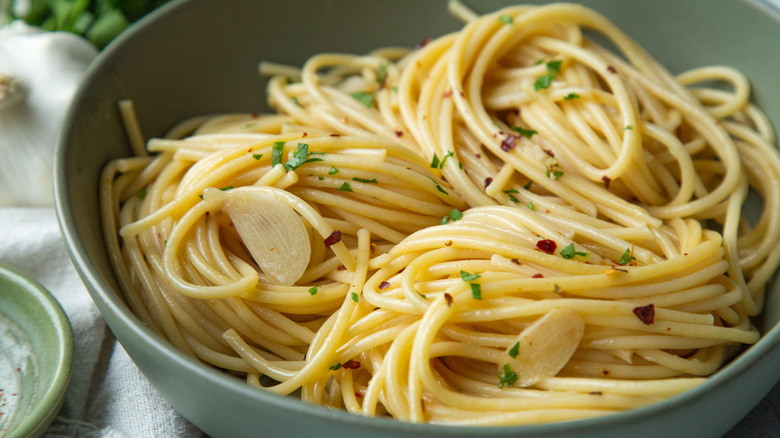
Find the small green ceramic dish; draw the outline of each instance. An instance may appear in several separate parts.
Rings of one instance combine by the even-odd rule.
[[[4,265],[0,265],[0,436],[12,438],[35,437],[41,435],[53,420],[62,404],[71,373],[73,342],[70,324],[60,305],[48,291],[35,281]]]

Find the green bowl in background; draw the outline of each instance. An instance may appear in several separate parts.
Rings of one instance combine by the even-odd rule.
[[[193,0],[172,2],[136,24],[101,53],[88,72],[71,107],[57,146],[55,164],[55,196],[59,220],[74,264],[108,325],[146,377],[177,410],[212,437],[230,436],[409,437],[514,437],[521,436],[654,437],[663,436],[710,437],[723,435],[755,406],[780,379],[780,285],[774,280],[769,288],[765,313],[754,321],[764,335],[762,339],[699,387],[663,402],[599,418],[544,425],[478,428],[412,424],[348,414],[258,390],[237,379],[183,355],[141,323],[126,306],[110,266],[101,233],[98,203],[98,179],[102,166],[111,159],[132,155],[116,106],[121,99],[133,99],[144,135],[157,137],[182,119],[201,114],[266,111],[264,81],[256,71],[260,60],[300,65],[309,57],[320,52],[366,53],[378,47],[393,45],[413,47],[425,37],[434,37],[459,29],[462,25],[447,13],[446,1],[316,0]],[[580,2],[610,18],[673,72],[714,64],[733,65],[751,79],[755,101],[776,125],[780,127],[780,12],[765,2],[744,0],[589,0]],[[490,12],[511,2],[487,0],[466,2],[480,12]]]

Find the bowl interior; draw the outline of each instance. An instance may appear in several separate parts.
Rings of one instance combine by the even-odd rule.
[[[55,194],[59,219],[74,263],[110,327],[140,367],[174,405],[199,426],[214,436],[241,432],[227,423],[203,418],[210,407],[221,406],[251,413],[266,409],[263,418],[307,421],[329,432],[350,423],[353,432],[392,433],[403,431],[423,435],[460,435],[464,430],[400,424],[389,421],[370,420],[304,405],[300,402],[251,390],[241,383],[184,357],[136,321],[123,302],[104,247],[99,216],[97,184],[102,166],[110,159],[132,155],[115,105],[121,99],[133,99],[145,137],[158,136],[182,119],[200,114],[265,111],[264,80],[256,72],[260,60],[300,65],[311,55],[322,52],[365,53],[379,47],[396,45],[413,47],[425,37],[434,37],[459,29],[461,24],[446,12],[446,2],[337,0],[231,1],[229,7],[217,0],[175,1],[136,25],[102,53],[90,69],[71,107],[57,148],[55,170]],[[774,7],[760,1],[702,0],[613,1],[590,0],[581,2],[606,16],[642,45],[673,73],[700,66],[720,64],[735,66],[750,77],[754,102],[780,127],[780,89],[776,85],[776,74],[780,69],[780,15]],[[604,434],[604,427],[647,425],[653,415],[668,411],[690,401],[705,398],[714,388],[704,387],[668,403],[602,419],[524,429],[529,433],[587,431]],[[777,350],[780,332],[776,327],[780,317],[780,292],[775,281],[767,295],[766,312],[755,321],[766,337],[738,360],[743,362],[732,373],[741,373]],[[764,395],[780,375],[774,370],[759,389],[744,401],[748,404],[699,432],[724,433]],[[208,407],[194,401],[202,391],[164,383],[170,374],[158,366],[162,362],[181,371],[181,378],[217,393]],[[478,12],[489,12],[513,2],[494,0],[468,3]],[[517,429],[483,429],[483,435],[517,434]],[[281,420],[264,426],[271,435],[284,432]],[[673,432],[674,421],[687,421],[683,410],[666,417]],[[262,404],[262,408],[238,407],[235,400]],[[724,385],[726,376],[709,386]]]

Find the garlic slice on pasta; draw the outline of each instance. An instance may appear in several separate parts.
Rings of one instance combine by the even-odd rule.
[[[575,310],[559,308],[550,311],[523,330],[515,343],[507,349],[508,360],[508,368],[518,376],[514,386],[525,387],[531,386],[554,376],[565,366],[576,350],[584,333],[585,324],[581,315]]]
[[[302,275],[308,266],[311,254],[309,235],[301,216],[290,207],[281,201],[268,194],[253,190],[237,189],[222,191],[218,189],[207,189],[204,193],[204,198],[218,196],[217,192],[224,196],[223,211],[227,213],[244,244],[270,283],[287,286],[294,284]]]

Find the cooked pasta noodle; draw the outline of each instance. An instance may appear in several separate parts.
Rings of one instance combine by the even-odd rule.
[[[163,138],[151,138],[135,157],[110,161],[101,178],[101,202],[106,243],[128,304],[141,321],[184,353],[280,395],[299,391],[303,400],[371,416],[390,416],[401,421],[482,425],[532,424],[596,416],[653,403],[696,386],[760,336],[749,319],[761,312],[764,290],[780,259],[780,163],[770,122],[749,100],[749,81],[735,69],[719,65],[672,75],[618,28],[596,12],[577,5],[515,6],[479,17],[457,2],[451,10],[467,22],[463,29],[412,49],[386,48],[364,55],[318,54],[299,69],[262,62],[272,114],[234,114],[203,117],[182,122]],[[130,101],[121,105],[134,150],[143,143]],[[610,41],[618,54],[594,43],[593,34]]]

